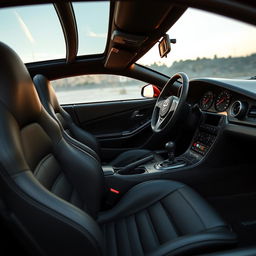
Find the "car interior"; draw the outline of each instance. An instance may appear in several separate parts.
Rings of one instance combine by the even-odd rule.
[[[254,150],[256,139],[256,77],[249,70],[255,70],[256,62],[255,46],[256,34],[251,34],[256,24],[256,4],[250,1],[233,0],[219,1],[206,0],[134,1],[52,1],[10,0],[0,2],[0,107],[0,251],[2,255],[12,255],[18,251],[21,255],[77,255],[140,256],[182,255],[249,256],[256,255],[256,163]],[[219,25],[204,17],[209,14],[242,23],[240,30],[215,39],[223,43],[222,50],[232,50],[235,56],[218,56],[208,43],[207,35],[191,22],[192,30],[175,27],[191,10],[200,13],[198,20],[214,36],[220,28],[211,31],[210,27]],[[146,60],[152,49],[157,49],[157,56],[167,62],[173,59],[172,66],[155,61],[147,64]],[[179,35],[187,35],[188,40],[187,49],[175,36],[174,30]],[[196,51],[205,52],[203,57],[193,57]],[[239,47],[241,54],[234,50],[239,40],[243,43]],[[180,47],[181,58],[176,58],[175,51]],[[193,41],[202,42],[197,50]],[[97,30],[104,23],[105,31]],[[246,49],[245,40],[251,43]],[[46,52],[38,51],[40,45]],[[235,60],[238,67],[232,65]],[[223,68],[223,62],[228,64]]]

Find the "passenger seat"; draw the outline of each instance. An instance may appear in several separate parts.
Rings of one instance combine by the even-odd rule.
[[[64,134],[68,135],[85,146],[85,150],[87,151],[99,160],[101,155],[100,147],[96,137],[92,134],[82,129],[78,126],[74,122],[71,117],[60,105],[57,98],[55,91],[50,82],[45,76],[39,74],[34,77],[33,81],[40,98],[42,104],[46,110],[54,119],[58,121],[63,128]],[[149,150],[143,149],[133,149],[122,153],[119,155],[108,164],[117,167],[122,167],[151,155],[153,156],[155,161],[159,161],[163,159],[160,156],[153,152]]]

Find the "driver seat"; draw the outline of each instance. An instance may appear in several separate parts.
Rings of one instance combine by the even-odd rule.
[[[82,129],[78,126],[74,122],[69,114],[63,109],[59,103],[55,92],[49,80],[44,76],[39,74],[34,77],[33,81],[37,91],[42,104],[47,111],[54,119],[58,121],[63,128],[64,135],[67,137],[71,137],[82,144],[83,144],[84,148],[98,160],[100,160],[101,153],[99,144],[97,138],[92,134]],[[123,152],[107,164],[117,167],[122,167],[151,155],[153,156],[153,160],[154,162],[163,160],[160,156],[153,152],[149,150],[145,149],[134,149]]]

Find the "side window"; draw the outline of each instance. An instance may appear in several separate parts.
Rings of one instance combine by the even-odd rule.
[[[51,82],[56,92],[60,104],[67,104],[80,103],[95,102],[114,101],[121,100],[138,99],[142,98],[141,93],[141,87],[147,83],[138,80],[125,77],[121,76],[111,75],[85,75],[55,80]]]

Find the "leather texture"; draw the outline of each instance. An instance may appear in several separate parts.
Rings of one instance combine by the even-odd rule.
[[[96,138],[91,134],[83,130],[76,126],[71,117],[59,104],[54,90],[50,83],[48,79],[42,75],[36,75],[33,80],[41,102],[44,107],[49,114],[56,120],[60,123],[63,130],[64,136],[73,143],[73,144],[83,148],[86,151],[99,160],[100,148]],[[73,137],[76,140],[72,140]]]
[[[87,255],[182,255],[193,252],[209,250],[213,247],[226,246],[235,242],[235,236],[228,227],[198,194],[183,184],[172,181],[151,181],[139,184],[130,190],[112,210],[102,212],[101,206],[106,194],[105,181],[100,162],[85,150],[77,146],[63,134],[61,127],[55,119],[51,117],[41,104],[32,81],[25,66],[15,52],[4,44],[0,43],[0,112],[0,121],[1,125],[0,134],[1,145],[0,150],[0,191],[4,201],[8,207],[9,214],[20,233],[20,238],[30,242],[29,247],[34,249],[34,255],[61,255],[65,256],[74,255],[78,256]]]
[[[0,43],[0,97],[0,121],[1,125],[0,134],[1,141],[0,154],[0,184],[1,194],[11,211],[10,215],[15,219],[17,225],[40,255],[54,255],[58,254],[67,255],[73,254],[78,255],[102,255],[103,241],[102,232],[94,219],[98,215],[105,192],[105,184],[103,172],[100,163],[88,153],[80,148],[75,146],[63,136],[60,126],[47,112],[42,106],[32,81],[25,66],[15,52],[5,45]]]
[[[86,151],[93,155],[97,159],[99,160],[101,154],[99,144],[96,137],[90,133],[82,129],[75,124],[71,117],[60,105],[57,98],[55,91],[50,82],[44,75],[38,74],[33,79],[35,85],[42,104],[50,115],[55,119],[62,125],[65,136],[73,138],[77,141],[84,145]],[[107,164],[117,167],[122,167],[136,161],[136,160],[141,159],[146,155],[153,154],[156,162],[161,157],[148,150],[142,149],[136,149],[134,150],[130,150],[122,153],[109,163]],[[72,142],[77,145],[74,141]]]
[[[201,255],[202,256],[255,256],[256,254],[256,247],[251,247],[247,248],[243,248],[232,250],[219,252],[207,254]]]
[[[190,188],[179,182],[158,180],[141,183],[130,190],[112,210],[100,214],[97,221],[101,224],[104,235],[105,246],[104,248],[105,254],[113,256],[122,255],[128,256],[135,255],[148,255],[152,256],[169,255],[182,255],[189,253],[199,253],[206,244],[209,250],[218,246],[230,244],[234,243],[236,236],[230,232],[227,226],[224,222],[206,202],[195,192]]]

